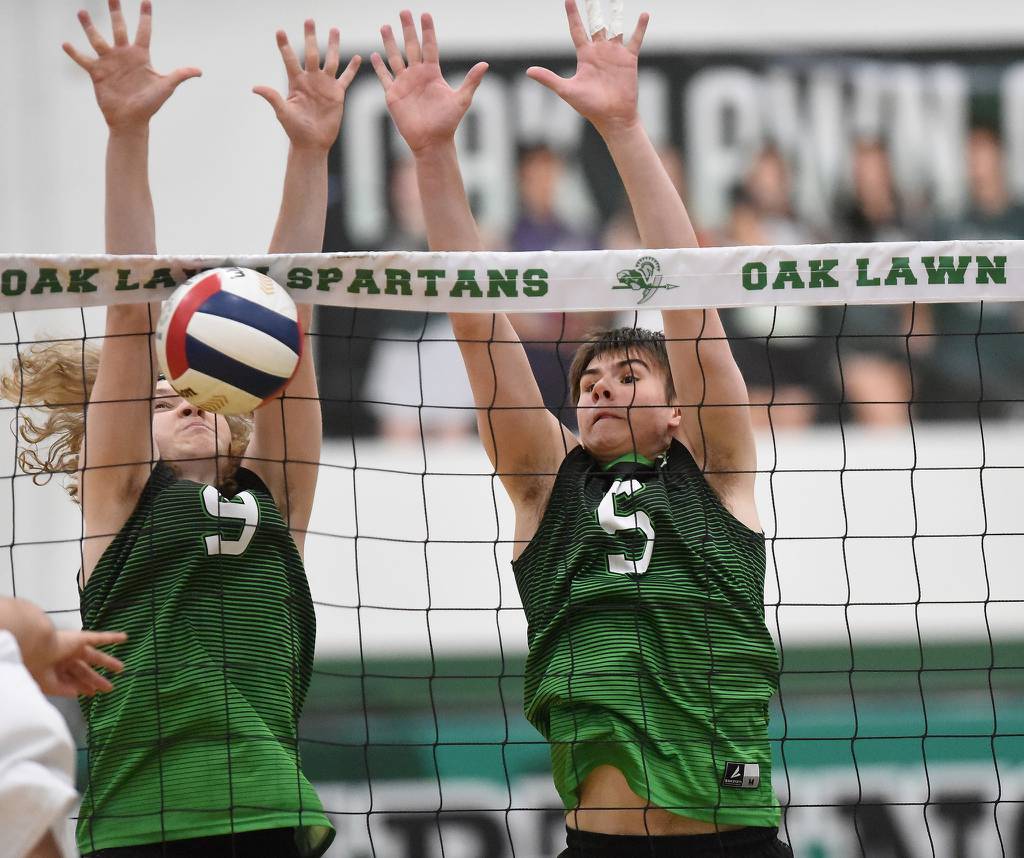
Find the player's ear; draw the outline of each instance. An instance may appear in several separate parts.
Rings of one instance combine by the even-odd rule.
[[[682,422],[682,408],[677,404],[670,403],[672,409],[672,413],[669,422],[670,427],[674,429],[678,428]]]

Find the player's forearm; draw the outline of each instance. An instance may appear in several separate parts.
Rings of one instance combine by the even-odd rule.
[[[418,182],[427,229],[429,247],[433,251],[475,251],[483,249],[477,225],[471,210],[461,175],[454,139],[420,150],[415,153],[415,160]]]
[[[305,149],[290,145],[279,214],[269,249],[271,253],[287,253],[318,252],[322,250],[326,218],[328,170],[327,165],[327,152],[317,149]]]
[[[108,142],[106,158],[106,201],[105,224],[107,252],[113,254],[151,254],[156,252],[155,219],[148,175],[148,150],[149,134],[148,125],[139,128],[111,130]]]
[[[601,131],[627,192],[644,247],[653,248],[681,248],[698,246],[696,235],[685,207],[655,148],[639,121],[626,127],[618,127]]]

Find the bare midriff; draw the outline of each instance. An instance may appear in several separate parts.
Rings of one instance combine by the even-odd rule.
[[[646,835],[665,836],[709,834],[740,829],[747,826],[702,821],[681,815],[650,804],[631,790],[624,775],[614,766],[602,765],[590,772],[581,784],[579,794],[579,807],[568,812],[565,818],[569,827],[583,831],[617,835]]]

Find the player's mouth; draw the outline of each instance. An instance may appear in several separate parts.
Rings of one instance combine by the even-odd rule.
[[[597,412],[592,421],[592,426],[596,426],[601,420],[608,419],[621,419],[621,416],[610,411],[602,410]]]

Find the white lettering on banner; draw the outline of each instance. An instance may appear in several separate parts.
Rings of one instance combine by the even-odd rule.
[[[337,147],[345,180],[345,187],[342,196],[346,228],[352,240],[356,242],[367,242],[379,238],[386,230],[388,222],[387,170],[391,123],[378,81],[364,77],[353,82],[346,95],[345,102],[346,124]]]
[[[477,200],[475,211],[483,228],[503,234],[511,230],[516,206],[516,186],[515,149],[507,144],[512,138],[509,127],[508,86],[497,75],[484,78],[475,96],[471,110],[456,135],[460,163],[467,193],[471,200]]]
[[[1024,200],[1024,79],[1020,64],[1002,66],[977,76],[969,61],[936,63],[865,58],[842,61],[777,58],[757,59],[747,68],[718,60],[698,65],[648,54],[640,72],[639,110],[656,145],[684,143],[693,214],[704,228],[722,228],[728,219],[733,189],[744,182],[759,151],[767,144],[780,150],[791,172],[795,211],[800,221],[830,228],[838,203],[850,193],[854,152],[859,140],[880,140],[890,152],[894,185],[899,196],[914,205],[926,199],[939,217],[954,218],[968,203],[965,140],[971,122],[970,101],[981,94],[999,105],[1000,114],[989,119],[1004,131],[1007,175],[1017,200]],[[545,89],[513,70],[492,69],[477,95],[459,139],[467,188],[486,229],[501,230],[514,221],[517,211],[514,162],[519,145],[545,143],[562,152],[577,153],[584,125],[579,116]],[[355,81],[347,99],[348,122],[340,140],[341,166],[337,197],[347,236],[364,245],[378,245],[387,230],[388,164],[408,156],[390,123],[375,80]],[[569,171],[579,173],[578,157],[569,158]],[[555,62],[556,71],[571,76],[573,69]]]
[[[1024,62],[1010,66],[1003,79],[1001,89],[1001,102],[1003,107],[1004,155],[1006,160],[1007,176],[1012,196],[1019,200],[1024,199]]]
[[[982,858],[1024,854],[1024,769],[1001,767],[997,782],[992,765],[976,764],[929,764],[927,780],[921,766],[915,775],[896,767],[861,766],[858,773],[851,769],[790,768],[787,779],[776,774],[776,789],[789,782],[799,790],[785,814],[780,836],[792,844],[796,855],[835,858],[889,854],[915,858],[959,854]],[[559,853],[564,847],[565,827],[560,802],[547,776],[531,776],[512,781],[510,792],[497,782],[454,779],[443,781],[444,810],[436,814],[438,786],[436,779],[373,783],[373,811],[367,822],[368,796],[365,785],[317,784],[317,791],[332,814],[339,835],[325,857],[384,855],[403,858],[439,855],[442,837],[445,854],[493,858],[540,858]]]

